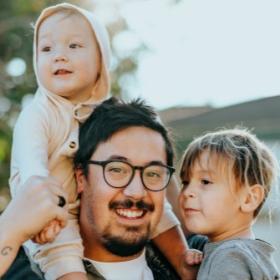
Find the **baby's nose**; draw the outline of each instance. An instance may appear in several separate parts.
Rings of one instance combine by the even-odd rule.
[[[68,61],[67,55],[61,50],[57,50],[54,55],[54,60],[55,62],[64,61]]]

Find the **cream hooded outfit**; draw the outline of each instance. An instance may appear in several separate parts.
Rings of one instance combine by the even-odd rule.
[[[12,196],[16,195],[19,187],[30,177],[35,175],[42,176],[52,176],[61,184],[68,194],[69,208],[69,218],[67,226],[59,233],[54,242],[43,245],[38,245],[29,240],[26,244],[29,253],[45,274],[45,279],[55,279],[67,273],[85,271],[82,263],[83,253],[82,241],[80,236],[77,218],[79,203],[77,194],[72,162],[73,156],[78,148],[78,132],[79,124],[89,116],[97,104],[108,97],[110,84],[108,71],[110,62],[110,51],[108,37],[105,28],[97,22],[92,13],[70,4],[64,3],[44,9],[36,22],[34,36],[34,53],[33,62],[38,84],[38,89],[32,102],[21,113],[14,129],[14,134],[12,152],[10,184]],[[95,35],[101,54],[102,69],[91,98],[85,102],[74,105],[68,100],[49,91],[41,85],[37,72],[37,39],[38,29],[43,20],[61,9],[71,9],[83,15],[89,22]],[[170,205],[166,201],[164,215],[156,233],[163,232],[178,224],[178,220],[173,213]]]

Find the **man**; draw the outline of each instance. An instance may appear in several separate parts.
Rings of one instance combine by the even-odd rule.
[[[88,264],[92,264],[106,279],[112,276],[112,262],[114,262],[114,275],[120,272],[119,279],[137,279],[138,274],[140,279],[153,279],[151,270],[146,263],[144,248],[159,223],[162,214],[166,188],[174,171],[173,165],[173,149],[167,132],[152,109],[139,100],[127,104],[112,98],[96,108],[94,112],[80,129],[79,148],[74,160],[78,190],[81,194],[80,226],[85,249],[85,255]],[[180,257],[175,255],[178,247],[186,249],[185,244],[178,238],[179,232],[175,226],[169,231],[173,231],[174,242],[178,241],[179,247],[174,243],[167,244],[165,254],[174,254],[175,259]],[[162,279],[171,279],[171,274],[166,276],[167,270],[159,275],[155,273],[160,270],[152,267],[155,278]],[[163,242],[155,238],[156,242]],[[132,274],[129,277],[129,270]]]
[[[144,250],[157,226],[162,215],[166,188],[174,171],[173,165],[173,150],[167,131],[159,121],[158,117],[152,109],[139,100],[127,104],[112,98],[98,106],[86,122],[80,127],[79,148],[74,159],[78,191],[81,197],[80,220],[80,227],[85,249],[85,265],[90,279],[118,279],[176,279],[175,273],[156,257],[152,255],[150,248]],[[180,237],[181,231],[175,226],[168,231],[172,238],[163,247],[164,254],[174,260],[179,259],[181,254],[187,249],[184,239]],[[153,240],[161,244],[166,240],[160,235]],[[173,264],[179,272],[178,262]]]

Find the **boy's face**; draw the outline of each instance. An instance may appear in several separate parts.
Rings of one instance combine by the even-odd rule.
[[[242,214],[240,210],[240,202],[237,188],[234,186],[235,181],[231,173],[231,167],[224,166],[231,163],[225,159],[218,160],[216,154],[209,156],[209,151],[204,151],[199,158],[195,161],[191,172],[185,172],[185,178],[182,178],[183,187],[179,200],[181,213],[184,220],[185,225],[190,232],[207,235],[211,241],[217,241],[226,239],[234,236],[243,225]]]
[[[38,77],[43,86],[51,92],[64,97],[75,103],[80,101],[84,101],[90,97],[98,75],[101,65],[100,58],[100,54],[96,40],[90,25],[82,15],[67,15],[60,13],[56,13],[43,21],[38,30],[37,57],[37,63]]]

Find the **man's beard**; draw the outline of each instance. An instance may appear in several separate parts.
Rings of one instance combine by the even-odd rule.
[[[148,227],[146,234],[137,239],[135,238],[131,240],[126,239],[124,235],[124,237],[113,236],[113,235],[109,233],[105,233],[102,237],[102,242],[105,248],[109,251],[115,255],[121,256],[122,257],[126,257],[135,255],[141,252],[144,248],[149,240],[150,232],[149,228]],[[132,228],[126,229],[131,232],[136,231],[136,233],[139,229],[135,227],[136,228],[130,227]]]
[[[132,226],[126,228],[126,233],[121,236],[117,236],[110,233],[110,226],[105,230],[102,236],[102,242],[106,249],[112,253],[119,256],[124,257],[132,256],[142,251],[147,243],[150,237],[151,232],[150,223],[147,227],[146,232],[141,233],[141,228]],[[109,209],[113,210],[117,208],[122,208],[129,209],[133,207],[133,206],[138,209],[147,212],[154,212],[154,205],[145,202],[141,200],[141,201],[134,202],[129,199],[127,199],[123,201],[114,201],[109,204]]]

